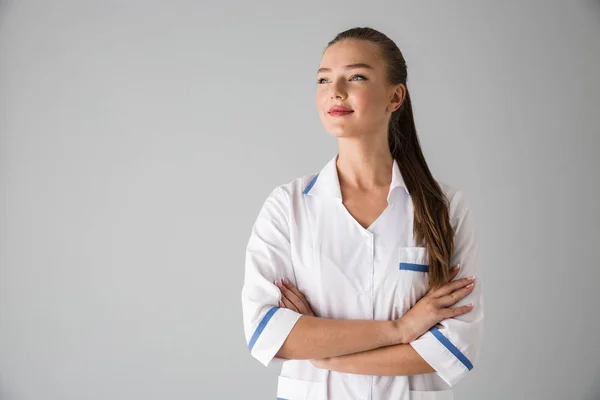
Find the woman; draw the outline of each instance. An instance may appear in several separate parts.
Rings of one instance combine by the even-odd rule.
[[[247,248],[242,301],[245,336],[251,354],[267,367],[273,360],[283,362],[276,393],[279,399],[371,399],[453,399],[451,388],[472,369],[480,351],[483,325],[483,305],[481,285],[474,282],[479,272],[472,214],[462,193],[432,177],[419,145],[407,85],[407,68],[400,50],[387,36],[371,28],[355,28],[339,33],[323,52],[317,78],[317,109],[327,132],[338,139],[338,153],[316,174],[305,175],[275,188],[268,196],[253,227]]]

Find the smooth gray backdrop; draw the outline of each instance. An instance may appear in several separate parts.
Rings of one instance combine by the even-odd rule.
[[[240,297],[244,267],[244,252],[252,224],[269,190],[298,176],[318,171],[337,150],[336,141],[323,130],[315,107],[316,72],[323,47],[338,32],[354,26],[374,26],[394,39],[406,57],[416,122],[425,155],[436,177],[466,192],[476,218],[485,286],[486,324],[484,351],[476,368],[455,387],[456,399],[600,399],[600,317],[598,294],[600,278],[600,3],[596,1],[527,0],[523,1],[309,1],[72,1],[3,1],[0,6],[0,394],[1,400],[138,399],[275,399],[277,369],[264,368],[248,354],[243,333]]]

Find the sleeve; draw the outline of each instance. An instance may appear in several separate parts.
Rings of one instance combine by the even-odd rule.
[[[457,317],[445,319],[413,341],[409,343],[449,386],[453,386],[469,372],[477,361],[482,347],[484,311],[481,276],[481,270],[478,260],[478,247],[476,241],[473,217],[469,206],[461,192],[457,191],[449,205],[449,209],[455,234],[454,252],[451,261],[451,265],[460,264],[461,268],[455,280],[475,274],[475,288],[470,294],[456,303],[453,307],[473,303],[474,309]]]
[[[250,237],[246,248],[244,281],[241,293],[243,320],[246,342],[251,355],[265,366],[269,366],[272,361],[282,362],[284,360],[275,356],[285,341],[294,326],[302,314],[285,308],[278,307],[281,296],[279,289],[273,282],[284,277],[290,279],[293,275],[290,246],[289,223],[290,197],[286,191],[280,185],[272,191],[265,201],[252,228]]]

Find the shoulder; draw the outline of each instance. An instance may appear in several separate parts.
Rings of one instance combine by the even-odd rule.
[[[270,194],[282,198],[286,198],[288,202],[292,202],[302,197],[305,191],[314,181],[318,173],[315,172],[299,176],[293,179],[275,186]]]
[[[470,204],[463,191],[454,186],[448,184],[448,183],[437,180],[438,183],[442,191],[446,198],[449,209],[449,213],[451,220],[461,220],[465,218],[470,212]]]
[[[295,178],[286,182],[281,183],[275,186],[271,189],[264,202],[263,208],[275,208],[282,212],[286,213],[293,209],[295,204],[301,201],[305,190],[313,181],[317,174],[318,173],[310,173]]]

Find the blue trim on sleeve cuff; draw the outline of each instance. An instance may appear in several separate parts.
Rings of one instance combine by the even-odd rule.
[[[402,270],[407,270],[421,272],[428,272],[428,265],[423,264],[405,263],[400,263],[399,269]]]
[[[448,340],[437,328],[434,327],[430,329],[430,331],[454,356],[459,360],[470,370],[474,367],[465,355]]]
[[[257,327],[250,341],[248,346],[250,351],[251,351],[255,344],[257,340],[266,326],[273,315],[273,314],[280,308],[275,306],[270,309],[265,315]]]

